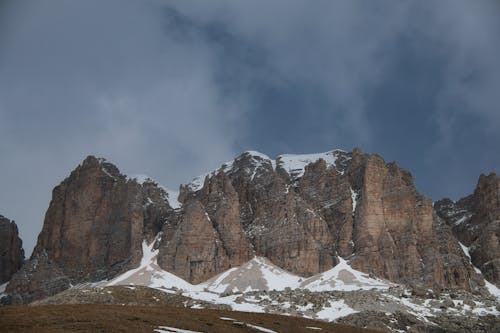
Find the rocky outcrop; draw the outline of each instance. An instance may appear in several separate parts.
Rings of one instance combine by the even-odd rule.
[[[34,255],[12,278],[7,286],[5,291],[8,296],[10,303],[14,305],[27,304],[33,301],[54,295],[70,287],[70,279],[64,273],[58,265],[54,263],[48,258],[47,254],[43,251]]]
[[[169,204],[166,192],[150,179],[140,182],[135,179],[129,179],[120,173],[116,166],[104,160],[89,156],[59,185],[54,188],[51,201],[45,217],[43,228],[26,271],[33,269],[32,274],[24,273],[8,285],[14,299],[29,301],[48,295],[68,286],[68,281],[74,284],[82,282],[97,281],[113,277],[122,272],[137,266],[141,260],[143,240],[150,242],[156,237],[168,215],[174,213]],[[57,281],[54,287],[47,277]],[[51,275],[50,271],[54,271],[58,279]],[[40,273],[36,267],[44,267]]]
[[[196,282],[245,262],[253,255],[266,257],[278,266],[299,275],[307,276],[327,270],[336,264],[337,256],[349,259],[355,268],[394,281],[440,288],[447,287],[474,288],[481,283],[448,226],[434,213],[431,201],[416,191],[411,174],[393,163],[386,163],[380,156],[364,154],[359,149],[350,153],[338,151],[315,155],[281,155],[274,161],[259,153],[247,152],[215,171],[181,188],[180,200],[184,208],[179,213],[179,224],[164,225],[165,236],[160,247],[159,265],[192,282]],[[211,244],[199,249],[202,240]],[[174,264],[178,253],[182,252],[181,260]],[[189,267],[204,267],[200,271]],[[190,222],[196,226],[187,227]],[[185,253],[197,254],[189,256]]]
[[[451,227],[456,236],[463,244],[469,248],[472,263],[481,270],[486,279],[500,286],[500,177],[494,173],[488,175],[481,175],[475,190],[473,194],[455,202],[449,199],[444,199],[436,202],[434,206],[438,215],[445,220],[447,224]]]
[[[0,214],[0,285],[10,280],[11,276],[20,269],[24,261],[24,251],[22,247],[22,242],[18,234],[18,228],[14,221],[11,221]]]
[[[98,280],[113,276],[124,270],[135,266],[140,262],[143,225],[143,210],[140,184],[127,180],[114,165],[93,157],[88,157],[62,183],[53,190],[53,196],[45,217],[43,228],[34,251],[35,255],[43,251],[47,253],[49,259],[61,267],[64,273],[75,282]]]

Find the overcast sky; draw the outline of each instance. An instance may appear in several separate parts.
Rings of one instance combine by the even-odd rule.
[[[346,1],[255,1],[65,0],[27,1],[5,0],[0,1],[0,214],[17,221],[29,256],[39,233],[53,188],[89,154],[105,157],[127,174],[147,174],[171,189],[247,150],[258,150],[273,157],[281,153],[308,153],[360,147],[363,151],[380,154],[388,161],[394,160],[413,173],[419,191],[435,200],[446,196],[457,199],[472,192],[480,173],[500,172],[500,6],[498,1]]]

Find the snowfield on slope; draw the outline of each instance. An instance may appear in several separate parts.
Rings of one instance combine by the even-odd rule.
[[[302,278],[284,270],[273,264],[268,259],[261,257],[255,257],[250,261],[239,267],[231,269],[218,275],[202,284],[210,291],[218,293],[258,291],[283,290],[288,287],[293,289],[297,287]]]
[[[392,284],[378,279],[374,279],[365,274],[350,267],[346,261],[339,257],[339,264],[329,270],[306,279],[278,267],[266,258],[256,257],[239,267],[232,268],[198,285],[193,285],[179,277],[162,269],[157,263],[158,250],[153,248],[155,241],[148,245],[144,240],[142,245],[143,257],[139,266],[126,272],[104,284],[108,286],[121,285],[140,285],[160,289],[170,289],[175,288],[187,291],[206,291],[217,294],[238,293],[253,291],[281,291],[287,288],[294,289],[308,289],[313,292],[332,291],[347,291],[377,289],[388,289]]]
[[[392,285],[388,282],[385,282],[381,280],[371,278],[366,274],[356,270],[349,266],[347,262],[343,258],[338,257],[339,262],[336,266],[329,270],[306,279],[300,283],[299,287],[305,289],[315,292],[330,291],[351,291],[358,290],[381,289],[387,289]]]
[[[155,242],[154,240],[149,246],[144,240],[142,245],[143,257],[139,267],[126,272],[106,283],[106,286],[125,285],[140,285],[163,290],[175,288],[186,290],[197,290],[197,287],[191,284],[179,277],[160,268],[157,263],[158,250],[152,250]]]

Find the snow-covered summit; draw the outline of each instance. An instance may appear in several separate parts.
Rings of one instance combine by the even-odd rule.
[[[284,169],[292,178],[296,179],[302,177],[305,171],[306,166],[319,160],[319,159],[323,159],[326,163],[328,167],[335,167],[337,159],[337,154],[344,151],[338,150],[333,150],[326,152],[322,153],[308,154],[287,154],[279,155],[276,160],[277,165]]]
[[[325,160],[328,167],[335,167],[339,154],[346,153],[345,151],[339,149],[326,152],[311,154],[284,154],[277,156],[275,160],[263,153],[256,151],[249,150],[242,153],[231,161],[225,163],[219,168],[199,176],[195,178],[186,185],[190,190],[196,192],[202,188],[206,177],[211,177],[221,170],[228,174],[240,170],[236,166],[243,158],[251,162],[243,170],[250,175],[250,179],[253,181],[259,169],[265,165],[275,170],[279,167],[285,170],[293,179],[297,179],[303,176],[306,166],[321,159]]]

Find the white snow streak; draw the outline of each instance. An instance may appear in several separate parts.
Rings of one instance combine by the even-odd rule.
[[[277,333],[277,332],[270,329],[269,329],[259,326],[247,323],[246,322],[246,326],[247,326],[256,330],[267,333]]]
[[[497,298],[497,299],[500,303],[500,289],[493,284],[488,281],[483,277],[485,284],[486,289],[488,290],[490,294]],[[476,267],[472,264],[470,253],[470,249],[460,242],[459,243],[464,253],[468,258],[470,263],[473,267],[476,272],[482,276],[482,272]]]
[[[159,328],[154,330],[154,332],[163,333],[204,333],[202,332],[194,331],[181,329],[167,326],[159,326]]]
[[[351,188],[350,188],[352,203],[352,210],[353,214],[354,214],[357,204],[357,200],[358,194]]]

